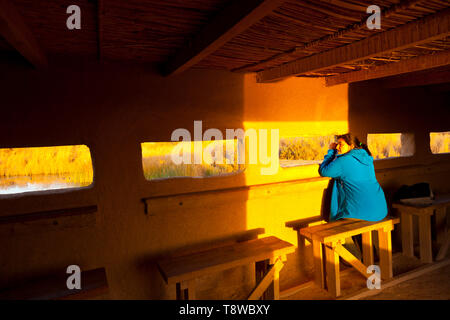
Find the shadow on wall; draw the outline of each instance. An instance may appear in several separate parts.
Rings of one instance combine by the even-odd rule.
[[[158,181],[146,181],[143,175],[140,142],[170,141],[173,130],[184,127],[192,132],[194,120],[203,120],[203,129],[216,128],[224,132],[226,128],[243,128],[243,75],[214,71],[190,71],[178,76],[163,79],[152,71],[139,68],[126,68],[118,66],[100,66],[58,69],[45,72],[15,68],[11,64],[0,75],[0,83],[3,89],[0,125],[0,148],[85,144],[91,149],[94,168],[94,184],[92,188],[64,193],[46,193],[38,196],[29,194],[11,199],[0,199],[0,215],[6,215],[58,209],[95,203],[99,208],[96,226],[81,229],[76,227],[59,230],[52,229],[35,236],[35,231],[31,225],[26,235],[16,235],[3,239],[0,256],[7,257],[0,266],[1,281],[0,287],[10,287],[22,279],[28,279],[76,264],[83,270],[106,267],[111,299],[159,299],[167,297],[169,288],[164,285],[158,271],[150,265],[145,268],[145,262],[178,248],[188,249],[195,246],[210,245],[253,232],[247,232],[246,215],[246,191],[241,191],[237,201],[230,200],[229,195],[197,197],[187,198],[181,207],[172,195],[245,185],[244,175],[198,179],[183,178]],[[210,298],[208,291],[216,289],[218,297],[234,291],[239,292],[246,270],[236,270],[227,274],[229,286],[223,290],[216,285],[218,280],[213,277],[204,280],[204,290],[198,292],[199,298]],[[145,215],[141,198],[167,196],[157,200],[151,214]]]

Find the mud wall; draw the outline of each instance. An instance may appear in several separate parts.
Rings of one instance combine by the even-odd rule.
[[[165,285],[154,264],[158,257],[181,250],[193,250],[263,235],[274,235],[297,245],[297,234],[285,223],[305,219],[320,219],[323,195],[329,179],[318,177],[317,166],[282,168],[273,176],[260,176],[259,166],[248,166],[244,172],[235,175],[200,179],[181,178],[147,182],[143,175],[140,142],[169,141],[172,131],[177,128],[193,129],[193,120],[203,120],[203,130],[210,128],[279,128],[281,136],[290,136],[352,130],[361,135],[374,131],[398,132],[400,123],[415,123],[411,130],[441,130],[445,125],[439,113],[445,112],[445,98],[435,98],[436,112],[424,121],[421,115],[413,113],[385,116],[400,102],[389,98],[391,93],[383,91],[385,109],[371,113],[362,111],[375,107],[364,99],[366,88],[343,85],[330,88],[325,88],[322,80],[295,78],[272,84],[256,84],[253,75],[232,74],[224,71],[193,70],[171,78],[162,78],[154,70],[141,67],[97,66],[80,65],[44,72],[34,71],[24,67],[3,67],[0,76],[1,92],[0,147],[20,147],[86,144],[91,150],[94,169],[94,184],[86,189],[42,192],[0,198],[0,216],[7,216],[46,210],[61,209],[95,204],[99,207],[94,220],[83,217],[62,217],[30,223],[3,224],[0,231],[0,287],[6,287],[61,270],[73,263],[85,270],[105,266],[110,288],[109,299],[174,299],[174,287]],[[419,155],[408,162],[389,163],[378,166],[381,182],[390,189],[399,184],[428,179],[441,190],[448,190],[449,165],[441,162],[446,156]],[[197,296],[201,299],[232,298],[245,298],[254,282],[253,267],[247,266],[199,279]],[[281,276],[281,290],[309,279],[310,264],[297,253],[290,256]],[[142,198],[150,198],[147,202],[149,211],[145,213]],[[428,92],[420,91],[422,102],[428,99]],[[207,190],[224,190],[211,196]],[[413,99],[417,109],[421,108],[419,99]]]

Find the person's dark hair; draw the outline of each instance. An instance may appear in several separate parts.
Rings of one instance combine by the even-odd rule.
[[[368,154],[370,156],[372,155],[367,145],[363,143],[355,136],[350,133],[346,133],[348,134],[338,135],[336,137],[336,141],[339,139],[343,139],[348,145],[352,146],[352,144],[355,149],[364,149]]]

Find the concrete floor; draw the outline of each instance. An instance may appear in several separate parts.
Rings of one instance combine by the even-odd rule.
[[[413,300],[417,299],[424,300],[450,300],[450,265],[446,266],[436,270],[413,279],[408,280],[393,287],[382,290],[379,294],[369,297],[363,299],[365,300]]]
[[[404,281],[394,286],[383,289],[379,293],[374,295],[375,292],[371,292],[371,296],[360,298],[367,300],[398,300],[423,299],[450,300],[450,265],[447,265],[435,270],[426,273],[415,278]],[[346,267],[341,264],[341,298],[349,297],[361,292],[369,291],[366,286],[366,279],[352,268]],[[401,276],[409,272],[422,268],[426,266],[417,258],[405,257],[401,253],[393,254],[393,268],[394,278]],[[334,298],[328,293],[311,282],[311,283],[293,294],[282,298],[286,300],[329,300]],[[450,258],[450,254],[448,254],[446,259]]]

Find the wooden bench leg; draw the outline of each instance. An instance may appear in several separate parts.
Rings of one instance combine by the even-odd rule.
[[[432,263],[432,249],[431,226],[431,215],[420,215],[419,218],[419,230],[420,252],[420,258],[422,262],[427,263]]]
[[[196,283],[195,279],[191,279],[193,280],[184,281],[176,284],[176,299],[179,300],[195,300],[196,298]]]
[[[184,290],[181,289],[181,283],[176,283],[176,300],[185,300],[185,294]]]
[[[261,279],[257,279],[257,284],[248,297],[248,300],[256,300],[262,297],[265,299],[270,299],[279,300],[279,272],[284,265],[281,259],[277,259],[274,264],[269,267],[267,272],[263,275]],[[259,263],[262,267],[263,263]],[[262,261],[265,263],[267,261]]]
[[[440,261],[444,259],[446,257],[447,253],[450,243],[450,232],[447,233],[447,237],[445,240],[442,244],[436,257],[436,261]]]
[[[324,265],[323,252],[323,246],[321,242],[314,240],[312,240],[313,251],[314,271],[314,276],[315,282],[320,288],[325,289]]]
[[[373,232],[369,231],[362,234],[362,256],[363,264],[367,266],[373,265],[374,263],[373,243],[372,234],[372,233]]]
[[[380,268],[381,277],[384,281],[393,277],[392,260],[392,249],[391,234],[391,230],[378,229],[379,246],[380,256]]]
[[[264,277],[267,274],[269,266],[269,260],[265,260],[263,261],[259,261],[255,263],[255,280],[256,284],[260,283],[260,282]],[[259,299],[259,300],[263,300],[267,299],[267,294],[268,293],[264,292],[263,293]]]
[[[412,257],[414,256],[413,235],[413,219],[412,215],[405,212],[401,212],[401,229],[402,245],[402,249],[403,255],[407,256]]]
[[[448,227],[447,226],[447,216],[446,207],[442,207],[444,208],[439,208],[435,210],[436,231],[436,239],[437,243],[441,246],[446,243]]]
[[[327,244],[325,247],[326,263],[326,273],[327,281],[326,281],[328,292],[335,297],[340,296],[340,288],[339,265],[339,256],[334,250],[334,244],[330,244],[331,246],[330,248]]]
[[[281,268],[282,264],[281,267],[279,264],[275,264],[274,267],[275,268],[273,277],[273,281],[270,287],[269,288],[270,290],[268,295],[268,299],[278,300],[280,299],[280,295],[279,276],[279,272]]]

